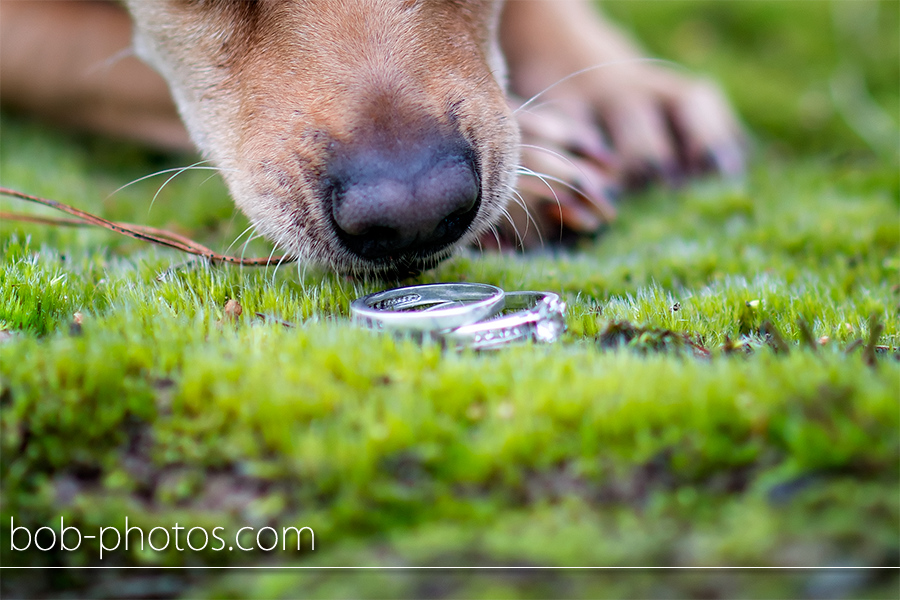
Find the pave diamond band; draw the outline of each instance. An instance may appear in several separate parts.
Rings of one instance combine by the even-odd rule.
[[[476,323],[462,326],[454,330],[443,334],[444,338],[458,347],[470,347],[483,350],[496,348],[514,343],[530,341],[544,343],[553,343],[565,330],[565,304],[557,295],[550,292],[506,292],[504,313]]]

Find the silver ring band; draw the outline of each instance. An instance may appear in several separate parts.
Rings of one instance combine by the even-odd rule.
[[[565,330],[565,303],[561,301],[557,294],[546,292],[527,292],[506,292],[504,310],[516,310],[516,311],[459,327],[441,335],[450,345],[459,348],[472,348],[478,350],[486,350],[529,341],[544,343],[554,342]]]
[[[476,283],[436,283],[398,288],[371,294],[353,301],[350,306],[351,318],[354,324],[377,331],[390,330],[401,332],[437,332],[455,329],[490,317],[504,308],[504,291],[495,286]]]

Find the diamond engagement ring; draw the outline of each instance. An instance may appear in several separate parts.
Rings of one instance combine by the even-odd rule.
[[[389,330],[400,332],[437,332],[454,329],[492,316],[504,308],[504,291],[495,286],[475,283],[440,283],[403,287],[371,294],[353,301],[349,307],[353,324],[378,331]]]
[[[493,349],[512,344],[530,341],[544,343],[555,342],[565,330],[565,305],[555,293],[527,291],[523,292],[506,292],[504,313],[476,323],[462,326],[452,331],[443,333],[442,337],[450,344],[458,348],[468,347],[479,350]]]

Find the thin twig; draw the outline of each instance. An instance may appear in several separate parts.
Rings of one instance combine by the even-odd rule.
[[[67,213],[77,218],[75,219],[58,219],[8,213],[0,213],[0,217],[4,219],[25,221],[66,226],[96,225],[135,239],[160,245],[203,257],[212,262],[237,264],[247,266],[265,266],[295,261],[296,257],[286,256],[273,256],[257,258],[243,258],[218,253],[189,238],[173,232],[142,225],[110,221],[60,202],[36,196],[1,186],[0,194],[43,205]]]

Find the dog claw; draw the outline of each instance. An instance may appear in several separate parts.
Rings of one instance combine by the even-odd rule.
[[[737,177],[744,173],[745,165],[744,150],[737,144],[726,144],[709,151],[709,160],[714,166],[715,172],[727,177]]]
[[[678,187],[685,179],[684,169],[674,162],[662,163],[652,160],[647,160],[634,163],[627,168],[624,175],[625,186],[630,189],[642,189],[656,182],[661,182],[672,187]]]
[[[577,233],[586,234],[591,234],[598,230],[606,221],[597,214],[578,202],[561,202],[558,208],[557,216],[558,216],[561,224]]]

